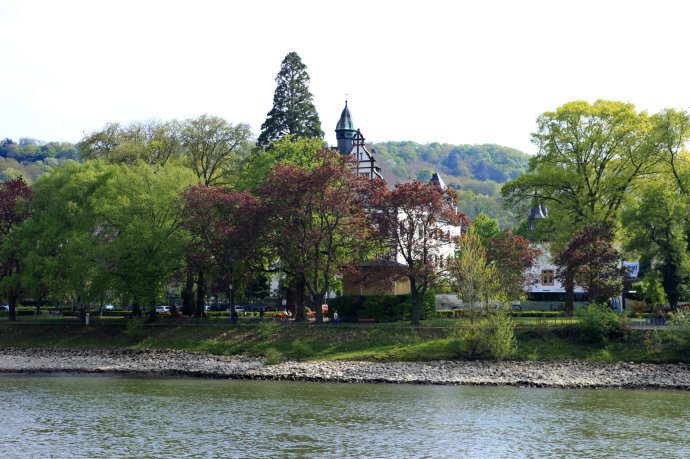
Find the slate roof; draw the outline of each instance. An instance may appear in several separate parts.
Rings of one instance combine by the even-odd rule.
[[[382,177],[386,182],[389,189],[394,189],[396,184],[411,181],[405,178],[396,176],[393,172],[392,169],[386,162],[378,153],[375,149],[371,144],[365,144],[365,147],[375,160],[375,164],[380,168],[380,173]]]
[[[438,184],[442,190],[446,190],[448,188],[444,181],[443,180],[437,172],[435,172],[430,180],[430,183],[434,183],[434,182],[438,183]]]
[[[350,113],[348,107],[346,100],[345,106],[342,112],[339,120],[336,127],[336,131],[341,130],[355,130],[354,124]]]

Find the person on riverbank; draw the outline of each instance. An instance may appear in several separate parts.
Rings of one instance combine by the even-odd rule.
[[[338,315],[337,310],[334,310],[333,317],[333,323],[334,325],[338,325],[339,323],[339,319]]]

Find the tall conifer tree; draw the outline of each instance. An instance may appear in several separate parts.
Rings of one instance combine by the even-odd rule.
[[[281,69],[276,78],[277,87],[274,94],[273,107],[268,113],[266,121],[261,125],[261,133],[256,141],[260,146],[265,147],[286,135],[291,134],[298,138],[305,137],[315,137],[320,138],[324,136],[318,114],[313,103],[313,97],[308,88],[310,78],[306,70],[306,66],[301,60],[298,54],[294,51],[287,54],[281,65]]]

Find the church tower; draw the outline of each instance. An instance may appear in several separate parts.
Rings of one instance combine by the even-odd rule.
[[[336,127],[337,148],[340,154],[347,155],[352,151],[353,145],[353,139],[357,131],[354,127],[346,100],[345,108],[342,111],[340,119]]]

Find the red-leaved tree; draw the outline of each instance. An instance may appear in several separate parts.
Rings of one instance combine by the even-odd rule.
[[[291,165],[279,164],[268,172],[263,184],[255,192],[266,208],[264,225],[267,231],[267,243],[279,261],[281,269],[306,288],[312,308],[316,313],[316,323],[323,322],[321,307],[336,275],[344,271],[356,263],[370,257],[381,244],[364,210],[364,195],[359,192],[368,180],[351,172],[350,159],[331,150],[323,149],[316,154],[312,168],[306,169]],[[304,304],[297,303],[296,320],[305,319]]]
[[[542,253],[540,249],[530,245],[530,241],[523,237],[512,234],[509,229],[505,229],[502,235],[487,240],[487,259],[494,265],[501,283],[501,287],[507,295],[507,300],[519,300],[524,293],[526,287],[538,282],[538,275],[529,273],[531,267]]]
[[[231,286],[249,274],[253,266],[258,264],[264,251],[261,238],[263,221],[261,202],[249,193],[233,191],[223,187],[209,187],[201,185],[191,186],[183,192],[185,225],[194,237],[189,253],[197,266],[210,266],[220,273],[220,279],[228,288],[228,297],[231,307],[231,321],[235,320],[235,291]]]
[[[463,225],[468,226],[469,222],[465,214],[456,212],[457,196],[453,189],[445,189],[434,183],[424,183],[417,181],[399,184],[391,191],[383,181],[377,180],[366,191],[369,214],[381,238],[389,241],[390,255],[381,261],[379,272],[392,278],[406,277],[409,279],[413,305],[411,319],[413,325],[419,324],[421,300],[426,291],[436,285],[446,272],[448,255],[453,253],[458,236]]]
[[[6,181],[0,184],[0,292],[7,297],[10,309],[9,314],[9,321],[16,321],[16,302],[21,293],[21,282],[18,275],[20,272],[21,264],[17,254],[17,245],[12,239],[12,233],[29,215],[29,211],[26,205],[30,202],[33,196],[33,191],[20,176],[16,179]]]
[[[580,232],[576,233],[555,259],[557,277],[564,285],[566,292],[566,312],[572,314],[574,307],[574,285],[580,285],[587,291],[590,301],[595,301],[600,293],[605,292],[620,291],[624,277],[627,273],[627,268],[622,265],[621,255],[613,246],[613,233],[604,226],[585,226]]]

